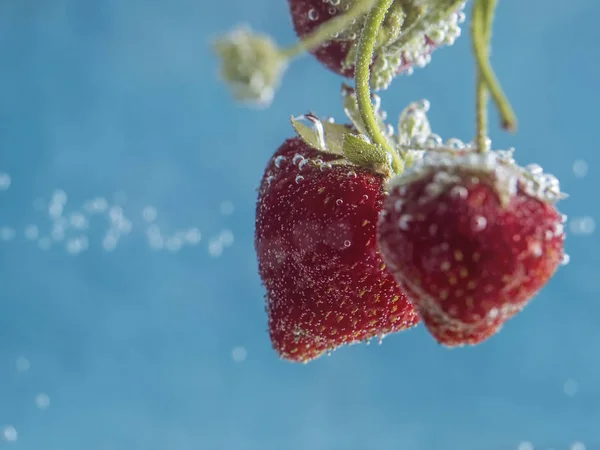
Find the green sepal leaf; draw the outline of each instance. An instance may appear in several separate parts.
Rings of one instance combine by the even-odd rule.
[[[327,121],[323,121],[313,114],[311,113],[302,116],[290,118],[291,123],[298,136],[308,145],[320,151],[340,155],[344,155],[343,147],[344,137],[349,131],[348,127],[340,124],[331,123]],[[309,122],[308,126],[302,122]]]

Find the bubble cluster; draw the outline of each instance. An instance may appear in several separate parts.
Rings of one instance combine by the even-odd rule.
[[[396,74],[412,75],[415,68],[423,68],[431,62],[431,52],[434,47],[451,46],[461,34],[461,25],[465,20],[464,8],[467,2],[463,2],[456,10],[447,16],[440,15],[433,18],[427,28],[408,42],[402,45],[394,40],[383,47],[374,64],[372,85],[374,89],[379,90],[387,89]],[[430,6],[424,3],[425,7]]]
[[[44,220],[27,223],[21,226],[15,226],[0,222],[0,243],[26,243],[35,244],[40,250],[61,249],[71,255],[79,255],[94,247],[100,248],[107,253],[115,251],[122,239],[130,235],[137,229],[142,232],[147,244],[152,250],[174,252],[186,247],[197,247],[202,241],[202,233],[198,227],[186,227],[177,229],[167,234],[159,222],[161,218],[156,206],[146,205],[139,212],[138,220],[131,217],[125,209],[126,197],[122,192],[116,193],[110,198],[97,196],[87,200],[79,207],[70,205],[68,193],[61,189],[55,189],[48,199],[38,198],[33,203],[33,208],[36,213],[45,216]],[[210,239],[207,245],[207,251],[210,256],[220,256],[225,248],[233,245],[233,233],[228,230],[223,230],[215,237]],[[234,214],[235,208],[231,201],[225,200],[219,204],[220,213],[225,217]],[[105,226],[103,232],[98,236],[98,223]],[[27,362],[22,361],[20,366],[25,367]]]
[[[524,167],[517,166],[512,156],[513,150],[476,152],[473,143],[465,144],[454,138],[452,146],[435,144],[429,146],[429,151],[425,152],[422,159],[416,161],[406,172],[392,180],[389,187],[400,186],[420,178],[430,172],[451,172],[455,170],[468,170],[477,173],[493,175],[498,194],[507,198],[515,194],[520,187],[526,194],[547,202],[554,202],[566,196],[560,191],[560,181],[553,175],[544,173],[541,167],[537,164]]]

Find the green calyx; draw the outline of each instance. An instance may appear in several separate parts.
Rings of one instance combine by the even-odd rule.
[[[334,156],[330,164],[350,164],[378,173],[387,179],[400,172],[421,156],[428,145],[437,138],[432,132],[426,114],[430,104],[426,101],[412,103],[401,112],[396,130],[385,122],[386,113],[380,109],[380,98],[372,93],[373,113],[376,121],[386,141],[386,148],[370,139],[366,127],[359,110],[355,90],[343,84],[341,92],[344,109],[351,126],[333,123],[329,120],[321,120],[312,113],[291,118],[292,125],[298,136],[308,145],[314,149]],[[401,167],[394,166],[394,160],[400,161]]]
[[[260,106],[266,106],[271,103],[274,93],[287,66],[287,60],[281,57],[281,53],[275,42],[269,36],[254,33],[248,28],[240,27],[227,35],[216,40],[213,45],[214,50],[220,58],[222,63],[220,70],[220,76],[230,88],[234,97],[239,101],[254,104]]]

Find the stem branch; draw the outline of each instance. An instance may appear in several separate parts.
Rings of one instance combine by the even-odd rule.
[[[502,124],[502,128],[509,131],[515,130],[517,121],[511,106],[502,89],[489,61],[489,53],[488,49],[489,45],[492,17],[497,1],[498,0],[475,0],[473,5],[472,30],[472,42],[475,60],[477,65],[478,77],[489,92],[501,117]]]
[[[476,147],[478,152],[483,152],[487,150],[488,106],[488,91],[485,83],[478,68],[476,69],[476,134],[475,139]],[[489,49],[490,29],[491,21],[486,19],[486,11],[485,5],[481,2],[477,1],[473,4],[471,28],[473,42],[478,39],[484,39],[485,59],[489,58]]]
[[[374,49],[378,31],[382,24],[386,14],[394,0],[378,0],[377,3],[370,11],[365,22],[358,45],[357,56],[355,67],[355,89],[358,107],[363,122],[369,137],[373,144],[379,145],[392,156],[392,169],[394,173],[398,173],[402,171],[404,165],[403,161],[395,150],[391,146],[379,127],[373,108],[371,101],[370,82],[370,67],[373,59]]]

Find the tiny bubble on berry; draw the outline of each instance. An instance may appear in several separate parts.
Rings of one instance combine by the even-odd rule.
[[[405,231],[409,229],[409,225],[412,220],[411,216],[407,214],[401,216],[399,220],[398,225],[400,229]]]
[[[472,221],[472,227],[473,231],[481,231],[485,229],[487,225],[487,220],[485,217],[481,216],[475,216]]]

